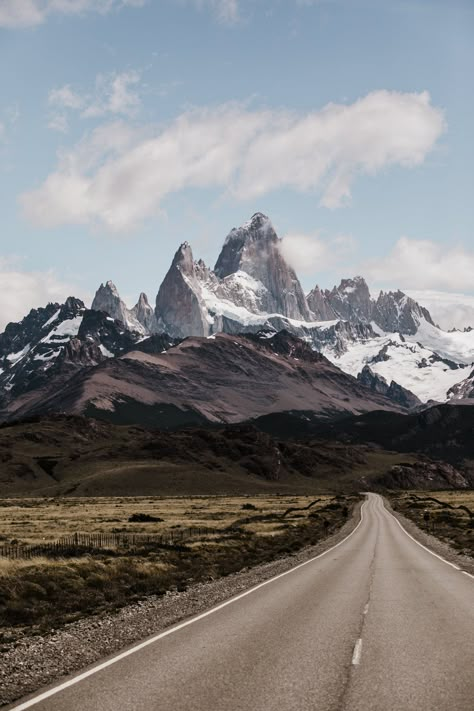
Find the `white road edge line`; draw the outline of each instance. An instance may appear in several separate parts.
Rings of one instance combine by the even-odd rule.
[[[452,563],[441,556],[434,552],[414,538],[403,526],[397,518],[386,508],[382,498],[383,506],[389,515],[395,520],[398,525],[407,536],[418,545],[433,556],[437,558],[446,564],[454,569],[463,573],[474,579],[474,576],[467,572],[463,570],[458,566],[456,564]]]
[[[356,643],[354,649],[352,659],[352,665],[359,665],[362,651],[362,645],[363,643],[362,638],[359,638]]]
[[[368,499],[363,502],[360,511],[360,520],[356,527],[341,541],[322,553],[272,578],[261,583],[214,607],[209,610],[154,636],[147,640],[134,646],[104,662],[99,664],[75,677],[64,682],[19,705],[11,707],[10,711],[23,711],[72,686],[158,641],[202,619],[251,594],[261,588],[309,564],[333,551],[348,540],[358,529],[364,520],[363,511]]]

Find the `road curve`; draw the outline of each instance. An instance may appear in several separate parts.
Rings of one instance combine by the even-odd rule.
[[[362,521],[350,536],[328,552],[169,630],[9,708],[19,711],[32,707],[36,711],[470,711],[474,708],[474,579],[415,543],[383,505],[381,497],[370,493],[362,508]]]

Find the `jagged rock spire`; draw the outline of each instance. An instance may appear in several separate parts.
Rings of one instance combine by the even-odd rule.
[[[147,295],[143,292],[141,292],[137,303],[130,312],[136,320],[143,326],[147,333],[152,332],[154,327],[154,311],[152,307],[149,303]]]
[[[171,266],[160,287],[156,300],[155,319],[157,328],[162,330],[174,337],[186,337],[191,335],[204,336],[209,334],[209,324],[207,316],[207,309],[202,298],[200,284],[196,276],[192,250],[188,243],[184,242],[180,246],[174,256]]]
[[[101,284],[96,293],[90,309],[100,311],[107,313],[110,317],[123,323],[129,330],[144,333],[146,329],[136,317],[133,310],[129,310],[120,297],[119,293],[114,283],[109,280],[105,285]]]
[[[262,309],[268,313],[278,313],[297,320],[310,320],[311,314],[302,288],[294,271],[284,258],[280,250],[280,240],[269,218],[261,213],[255,213],[251,219],[239,228],[234,228],[227,237],[215,266],[215,273],[220,280],[241,271],[249,275],[266,289],[266,296],[262,300]]]

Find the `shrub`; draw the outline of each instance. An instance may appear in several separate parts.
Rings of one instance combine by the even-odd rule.
[[[163,522],[164,519],[149,514],[143,513],[135,513],[128,518],[128,522],[136,522],[140,523],[153,522]]]

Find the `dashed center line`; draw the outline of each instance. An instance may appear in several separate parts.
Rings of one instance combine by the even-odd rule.
[[[362,645],[363,643],[361,638],[359,638],[356,643],[354,649],[352,659],[352,665],[359,665],[362,651]]]

